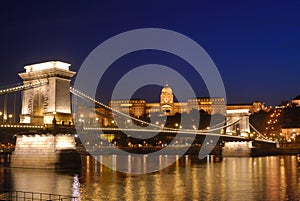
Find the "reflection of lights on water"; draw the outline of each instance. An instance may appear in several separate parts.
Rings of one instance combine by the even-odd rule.
[[[116,170],[117,166],[117,155],[112,155],[112,167],[110,167],[114,170]]]
[[[72,191],[72,196],[75,197],[79,197],[80,195],[80,184],[79,179],[77,174],[75,174],[73,178]]]
[[[128,172],[131,173],[131,155],[129,153],[128,158]]]

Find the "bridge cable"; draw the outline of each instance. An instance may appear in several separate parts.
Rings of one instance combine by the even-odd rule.
[[[73,87],[70,87],[70,92],[75,95],[85,99],[92,102],[109,110],[113,111],[113,112],[125,117],[132,119],[143,124],[145,124],[151,126],[155,128],[162,129],[162,127],[155,124],[150,123],[139,119],[119,111],[100,102],[87,95],[82,92],[78,90]],[[213,131],[219,130],[224,128],[229,127],[236,124],[241,120],[239,118],[238,120],[228,125],[225,125],[221,127],[209,129],[196,130],[188,129],[179,129],[167,127],[163,127],[163,130],[167,130],[180,131],[193,132],[193,133],[197,132],[202,132],[207,133]],[[215,124],[213,127],[216,126]]]
[[[258,133],[258,136],[265,140],[270,140],[262,134],[250,123],[249,122],[250,127],[257,133]]]
[[[39,87],[45,85],[46,85],[50,82],[48,80],[46,81],[39,81],[39,83],[35,83],[25,84],[14,87],[12,87],[0,90],[0,95],[4,95],[6,94],[13,93],[26,90]]]

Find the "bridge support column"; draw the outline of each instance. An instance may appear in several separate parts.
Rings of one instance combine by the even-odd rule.
[[[233,135],[235,135],[245,137],[249,137],[250,132],[250,128],[249,119],[250,114],[248,109],[242,109],[238,110],[227,110],[226,112],[227,124],[230,124],[236,121],[240,120],[236,125],[230,126],[226,128],[226,134]]]
[[[40,168],[52,169],[55,168],[70,168],[77,167],[81,166],[81,162],[79,153],[77,153],[75,146],[75,141],[74,136],[70,135],[57,135],[47,134],[41,135],[36,134],[36,135],[17,135],[16,147],[11,156],[11,167]]]
[[[7,96],[5,93],[4,97],[4,101],[3,116],[3,122],[7,122],[8,115],[7,114]]]

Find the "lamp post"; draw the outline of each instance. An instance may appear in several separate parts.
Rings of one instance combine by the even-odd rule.
[[[13,115],[11,114],[8,115],[9,121],[9,123],[12,123],[12,119]]]
[[[84,121],[84,116],[85,115],[81,114],[80,115],[79,123],[80,121],[81,123],[80,122],[81,126],[83,126],[85,119]]]
[[[56,128],[56,116],[55,118],[56,112],[54,110],[53,115],[53,122],[52,120],[54,128],[55,130]]]

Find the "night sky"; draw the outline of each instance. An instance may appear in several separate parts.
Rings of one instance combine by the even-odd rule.
[[[279,104],[283,100],[291,99],[300,93],[300,1],[258,1],[135,1],[83,1],[79,2],[63,0],[59,1],[52,0],[50,1],[1,1],[0,13],[1,33],[0,31],[1,49],[0,87],[5,87],[22,81],[16,74],[24,71],[23,66],[34,63],[51,60],[61,60],[72,64],[71,70],[77,71],[89,53],[101,43],[114,35],[133,29],[153,27],[173,30],[183,34],[194,40],[206,50],[218,68],[225,84],[228,103],[246,103],[254,101],[261,101],[269,105]],[[171,55],[167,55],[152,51],[128,55],[115,62],[103,83],[105,84],[99,86],[99,96],[102,101],[107,101],[115,83],[127,70],[139,65],[155,62],[176,68],[188,77],[191,72],[185,69],[185,63]],[[134,98],[143,98],[149,101],[158,101],[160,87],[150,86],[142,89],[135,94]],[[197,90],[197,96],[207,96],[205,87],[200,84]],[[196,82],[192,74],[190,74],[191,82]]]

